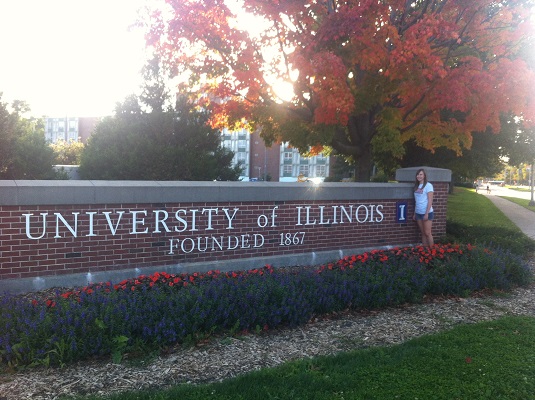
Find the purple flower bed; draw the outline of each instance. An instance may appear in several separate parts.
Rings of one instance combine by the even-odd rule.
[[[252,270],[225,273],[215,272],[174,275],[159,273],[120,282],[98,284],[61,293],[45,300],[31,300],[6,294],[0,298],[0,355],[3,366],[16,367],[30,365],[59,365],[96,356],[110,356],[118,361],[125,352],[158,349],[178,343],[191,342],[214,333],[233,333],[247,331],[260,331],[284,326],[293,327],[306,323],[315,316],[347,309],[373,309],[405,303],[422,301],[424,295],[466,295],[481,289],[505,289],[530,283],[532,278],[529,268],[520,258],[498,249],[491,250],[468,245],[436,245],[431,248],[416,247],[374,251],[346,257],[330,264],[314,267],[273,269],[269,266]]]

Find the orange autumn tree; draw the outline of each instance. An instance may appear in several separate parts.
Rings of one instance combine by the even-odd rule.
[[[413,139],[420,147],[432,150],[442,146],[459,152],[470,147],[473,131],[500,130],[500,113],[506,111],[530,121],[535,109],[532,98],[534,75],[517,53],[532,37],[529,9],[531,1],[463,0],[250,0],[166,0],[166,8],[153,13],[146,23],[148,44],[154,48],[172,69],[175,75],[190,79],[183,87],[203,106],[212,111],[211,125],[219,128],[245,125],[252,130],[259,129],[266,143],[287,142],[304,153],[313,154],[331,149],[355,164],[357,181],[369,181],[375,154],[389,152],[394,158],[403,156],[403,143]],[[284,81],[293,88],[293,98],[278,97],[277,86]]]

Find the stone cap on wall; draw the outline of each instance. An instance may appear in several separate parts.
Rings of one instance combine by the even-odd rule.
[[[452,176],[451,170],[447,169],[438,168],[432,167],[418,166],[420,167],[411,167],[399,169],[396,172],[396,180],[399,182],[409,182],[414,183],[416,174],[417,171],[422,168],[425,170],[427,177],[428,181],[432,183],[437,182],[451,182]]]
[[[311,182],[295,183],[273,182],[238,182],[164,181],[111,181],[65,180],[0,180],[0,206],[88,204],[156,204],[161,203],[206,202],[281,201],[316,201],[336,199],[343,200],[405,199],[412,196],[412,186],[407,183],[354,183],[330,182],[315,184]]]
[[[207,202],[276,201],[317,201],[334,199],[342,200],[404,199],[412,196],[412,186],[416,172],[420,167],[410,167],[396,170],[396,183],[328,182],[317,184],[310,182],[231,182],[209,181],[118,181],[64,180],[0,180],[0,206],[87,204],[117,204]],[[451,182],[451,170],[423,166],[430,182]]]

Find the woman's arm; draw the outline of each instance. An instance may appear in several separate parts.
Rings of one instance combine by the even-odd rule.
[[[428,192],[427,195],[427,206],[425,214],[427,215],[432,207],[433,197],[433,192]]]

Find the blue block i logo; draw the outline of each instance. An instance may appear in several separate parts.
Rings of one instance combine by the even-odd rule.
[[[396,221],[399,223],[406,223],[407,221],[407,211],[408,203],[405,201],[401,202],[397,202],[396,207],[397,212],[396,213]]]

